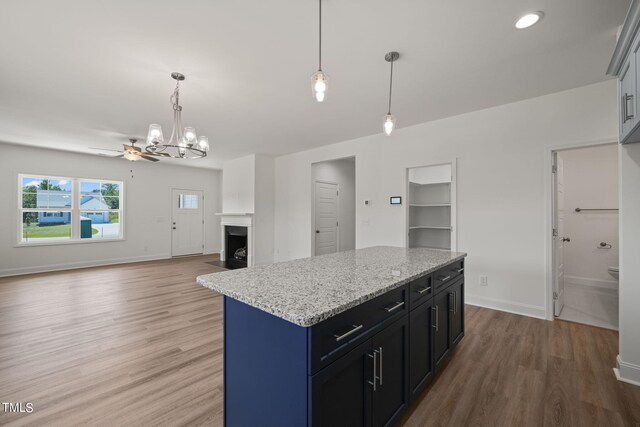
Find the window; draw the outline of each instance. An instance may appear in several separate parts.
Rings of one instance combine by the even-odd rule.
[[[86,179],[19,175],[19,216],[21,220],[19,232],[19,242],[24,244],[66,241],[81,241],[123,238],[123,230],[121,225],[122,211],[122,196],[123,182],[114,181],[90,180]]]
[[[197,195],[187,194],[180,194],[179,197],[179,208],[182,209],[198,209],[198,197]]]

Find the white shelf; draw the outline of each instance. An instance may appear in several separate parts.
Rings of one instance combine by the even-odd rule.
[[[431,229],[448,230],[452,230],[452,227],[450,226],[410,226],[409,228],[410,230],[419,229]]]
[[[408,206],[413,207],[449,207],[452,205],[449,203],[432,203],[430,204],[411,204]]]
[[[447,184],[451,184],[451,182],[449,181],[442,181],[444,182],[440,182],[422,183],[410,182],[411,185],[420,186],[431,186]]]

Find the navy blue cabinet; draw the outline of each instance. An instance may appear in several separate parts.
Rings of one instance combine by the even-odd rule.
[[[224,376],[225,382],[225,426],[289,426],[374,427],[395,425],[413,400],[422,393],[464,334],[464,290],[463,261],[459,261],[413,281],[310,327],[302,327],[225,296]]]
[[[434,317],[432,300],[429,300],[413,310],[409,316],[410,322],[409,353],[410,357],[409,374],[409,387],[411,400],[418,396],[426,387],[431,380],[434,374],[433,353],[432,355],[434,333],[433,326],[433,321]]]
[[[363,427],[371,425],[371,400],[374,362],[370,339],[351,351],[323,370],[311,377],[311,426],[344,426]]]
[[[315,375],[311,379],[311,420],[313,426],[329,427],[374,426],[391,426],[399,419],[409,403],[407,383],[408,379],[408,323],[405,315]]]

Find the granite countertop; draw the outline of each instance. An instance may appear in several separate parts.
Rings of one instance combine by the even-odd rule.
[[[378,246],[271,264],[198,276],[196,281],[203,286],[303,327],[311,326],[418,278],[465,257],[467,253],[421,248],[405,248]]]

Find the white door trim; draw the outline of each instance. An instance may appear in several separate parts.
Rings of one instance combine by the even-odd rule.
[[[201,207],[202,205],[202,227],[201,231],[203,238],[203,245],[201,254],[205,254],[206,242],[205,228],[206,216],[205,214],[206,210],[205,192],[204,189],[186,188],[169,188],[169,204],[170,212],[169,231],[171,234],[171,245],[170,249],[171,257],[177,257],[173,253],[173,244],[174,234],[172,229],[173,227],[173,191],[186,191],[191,192],[196,191],[202,193]]]
[[[315,210],[316,198],[316,183],[320,183],[327,184],[336,185],[337,191],[338,192],[336,200],[336,215],[338,223],[336,234],[337,250],[336,252],[340,252],[340,225],[339,221],[340,211],[340,188],[339,183],[333,181],[314,179],[312,181],[313,190],[312,188],[312,207],[311,230],[311,256],[315,256],[316,222],[316,214]]]
[[[612,138],[563,144],[549,145],[544,148],[544,165],[543,169],[544,177],[544,201],[543,205],[544,225],[545,287],[545,311],[547,320],[554,320],[553,299],[553,255],[554,255],[552,234],[553,226],[553,208],[552,197],[554,197],[554,188],[552,174],[553,153],[570,149],[584,148],[615,144],[619,143],[617,136]]]

